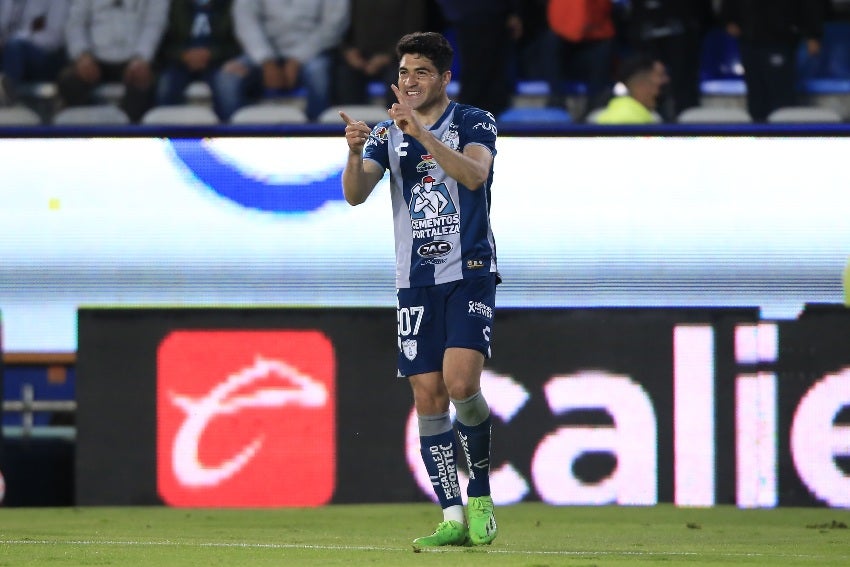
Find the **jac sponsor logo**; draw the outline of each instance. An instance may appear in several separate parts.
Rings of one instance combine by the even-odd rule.
[[[453,248],[450,242],[440,240],[436,240],[422,245],[417,249],[417,253],[424,258],[431,258],[443,256],[449,254]]]
[[[164,503],[174,506],[320,506],[331,499],[335,483],[335,362],[331,342],[320,331],[190,331],[171,332],[159,345],[157,377],[157,488]]]

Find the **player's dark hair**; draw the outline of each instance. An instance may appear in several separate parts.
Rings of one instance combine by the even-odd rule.
[[[435,66],[440,74],[450,69],[453,57],[453,49],[449,42],[442,34],[434,32],[415,32],[403,36],[398,42],[396,48],[396,53],[399,60],[406,54],[417,54],[428,58]]]

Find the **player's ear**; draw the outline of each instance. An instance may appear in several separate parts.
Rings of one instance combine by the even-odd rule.
[[[451,79],[451,71],[449,70],[442,74],[442,78],[441,81],[443,86],[446,87],[450,83]]]

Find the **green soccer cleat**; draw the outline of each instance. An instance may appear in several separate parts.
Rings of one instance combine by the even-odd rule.
[[[494,514],[494,505],[491,496],[483,496],[481,497],[469,497],[468,502],[469,539],[473,545],[490,545],[497,535],[498,530]]]
[[[413,545],[415,549],[429,547],[452,546],[464,546],[469,544],[468,530],[466,526],[459,522],[452,520],[448,520],[440,523],[432,535],[421,537],[414,540]]]

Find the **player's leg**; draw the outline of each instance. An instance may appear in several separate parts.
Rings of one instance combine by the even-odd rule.
[[[465,545],[469,536],[464,515],[462,497],[457,472],[457,460],[460,456],[456,446],[455,436],[448,408],[448,395],[440,372],[433,372],[410,377],[418,419],[420,439],[420,452],[437,497],[443,511],[443,520],[432,535],[415,539],[413,543],[417,547],[429,547],[451,545]]]
[[[451,399],[456,409],[456,427],[461,447],[466,458],[469,477],[467,492],[468,497],[490,496],[489,470],[490,464],[491,420],[489,407],[480,389],[474,394],[461,400]]]
[[[456,410],[456,427],[469,472],[469,484],[467,489],[470,538],[473,545],[488,544],[495,539],[497,532],[489,481],[491,434],[491,420],[489,406],[480,388],[480,381],[485,359],[490,356],[490,340],[492,332],[495,297],[495,276],[471,279],[460,283],[447,304],[448,331],[447,348],[444,357],[443,367],[444,377],[451,400]]]
[[[469,483],[467,488],[469,537],[473,545],[491,544],[498,533],[489,481],[491,433],[491,421],[489,407],[479,387],[480,377],[485,356],[476,350],[461,348],[449,348],[446,352],[444,365],[446,376],[452,376],[447,381],[457,385],[448,389],[452,394],[451,400],[456,410],[456,421],[455,426],[466,461],[469,474]],[[465,395],[462,399],[454,398]]]
[[[449,412],[449,400],[441,372],[445,340],[442,294],[435,288],[398,289],[398,375],[409,378],[418,419],[421,455],[443,512],[443,520],[433,534],[413,541],[415,547],[425,547],[466,544],[467,530],[460,487],[457,475],[458,452]]]

